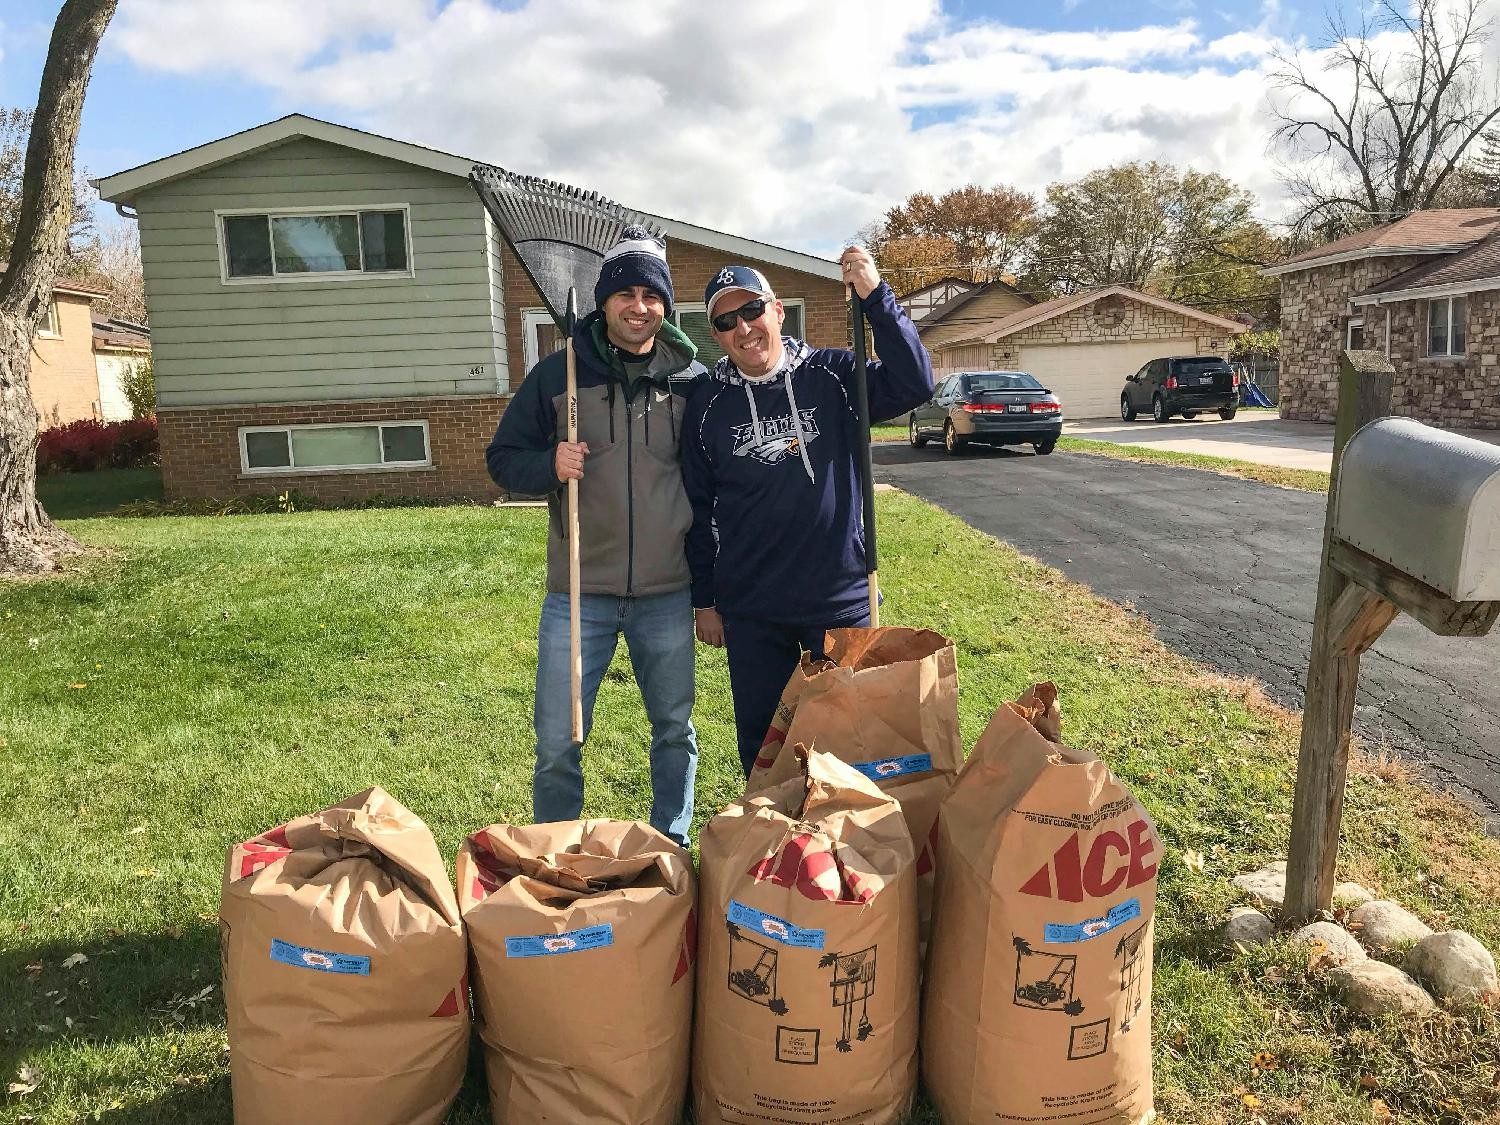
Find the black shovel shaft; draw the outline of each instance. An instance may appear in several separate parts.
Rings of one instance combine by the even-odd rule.
[[[858,422],[856,434],[856,453],[861,479],[862,503],[862,516],[865,538],[866,575],[877,573],[877,548],[870,436],[870,414],[867,375],[867,360],[865,338],[865,317],[860,298],[851,288],[851,302],[855,372],[855,399]]]

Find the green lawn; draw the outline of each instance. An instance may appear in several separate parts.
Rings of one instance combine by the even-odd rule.
[[[223,1015],[217,984],[216,908],[225,846],[378,782],[428,820],[450,862],[463,835],[493,821],[528,819],[534,631],[543,575],[544,514],[534,510],[452,507],[214,517],[82,520],[68,529],[107,551],[56,579],[0,587],[0,1037],[0,1067],[9,1082],[23,1065],[41,1074],[35,1092],[0,1099],[0,1122],[190,1125],[230,1121]],[[1226,957],[1209,936],[1233,895],[1227,879],[1285,846],[1296,726],[1249,687],[1212,676],[1163,650],[1139,619],[911,497],[880,494],[886,621],[939,628],[959,645],[964,738],[972,744],[992,708],[1040,677],[1059,681],[1071,741],[1103,752],[1155,814],[1168,848],[1161,870],[1155,1025],[1159,1106],[1165,1122],[1368,1122],[1374,1095],[1408,1122],[1457,1122],[1499,1112],[1496,1013],[1483,1009],[1437,1018],[1413,1032],[1341,1014],[1287,950]],[[1500,937],[1500,851],[1465,813],[1406,784],[1357,771],[1348,797],[1346,872],[1495,943]],[[623,655],[605,679],[587,758],[587,815],[638,816],[647,808],[646,724]],[[740,783],[722,653],[700,650],[697,720],[702,746],[698,824],[739,793]],[[452,1122],[486,1122],[482,1085],[473,1075]],[[1202,872],[1182,863],[1184,848],[1206,856]],[[1275,1055],[1274,1070],[1253,1067],[1259,1051]]]
[[[1082,453],[1114,459],[1160,463],[1201,469],[1292,489],[1327,493],[1330,476],[1329,472],[1272,466],[1236,459],[1065,436],[1059,439],[1058,450]]]

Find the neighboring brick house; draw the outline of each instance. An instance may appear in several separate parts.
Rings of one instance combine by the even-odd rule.
[[[1125,379],[1153,359],[1175,356],[1209,355],[1226,356],[1230,337],[1244,329],[1241,323],[1122,286],[1109,286],[1038,303],[998,281],[959,297],[945,315],[929,314],[919,329],[939,374],[965,370],[1008,369],[1027,371],[1059,395],[1069,418],[1108,417],[1118,413]]]
[[[1283,418],[1329,422],[1336,416],[1339,355],[1350,346],[1386,351],[1396,371],[1392,410],[1434,425],[1467,428],[1500,428],[1500,208],[1424,210],[1300,254],[1263,271],[1281,281],[1280,411]]]
[[[501,239],[466,177],[475,161],[296,114],[98,181],[103,199],[134,208],[140,227],[147,302],[150,311],[165,489],[170,498],[278,492],[293,489],[332,500],[387,495],[492,497],[498,494],[485,471],[484,451],[512,390],[559,336],[533,288]],[[846,302],[836,262],[653,215],[666,231],[680,324],[710,363],[715,357],[700,296],[713,272],[727,262],[750,263],[764,272],[788,307],[787,331],[823,346],[847,345]]]
[[[52,303],[33,341],[30,376],[30,385],[33,401],[41,417],[40,425],[45,428],[82,419],[102,417],[101,395],[93,341],[94,337],[91,313],[92,303],[107,294],[65,282],[54,285]]]

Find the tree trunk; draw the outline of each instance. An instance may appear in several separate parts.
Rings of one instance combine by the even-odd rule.
[[[60,558],[81,552],[82,547],[52,523],[36,498],[35,481],[38,417],[29,388],[33,337],[49,306],[58,268],[67,248],[73,201],[74,156],[84,98],[99,43],[118,0],[66,0],[55,23],[28,142],[16,236],[7,270],[0,277],[0,575],[40,573],[55,568]]]

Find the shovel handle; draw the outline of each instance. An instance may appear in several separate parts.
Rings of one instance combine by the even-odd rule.
[[[581,744],[584,740],[582,694],[580,595],[581,573],[579,535],[579,481],[575,478],[567,481],[567,498],[569,561],[570,666],[571,736],[573,742]],[[578,442],[578,403],[576,358],[571,333],[566,344],[566,384],[567,440],[571,443]]]
[[[856,429],[856,457],[861,487],[861,513],[865,539],[870,625],[879,628],[879,610],[878,563],[872,467],[870,445],[870,416],[864,311],[857,293],[851,284],[848,289],[852,321],[852,339],[855,362],[855,403],[858,422]]]

